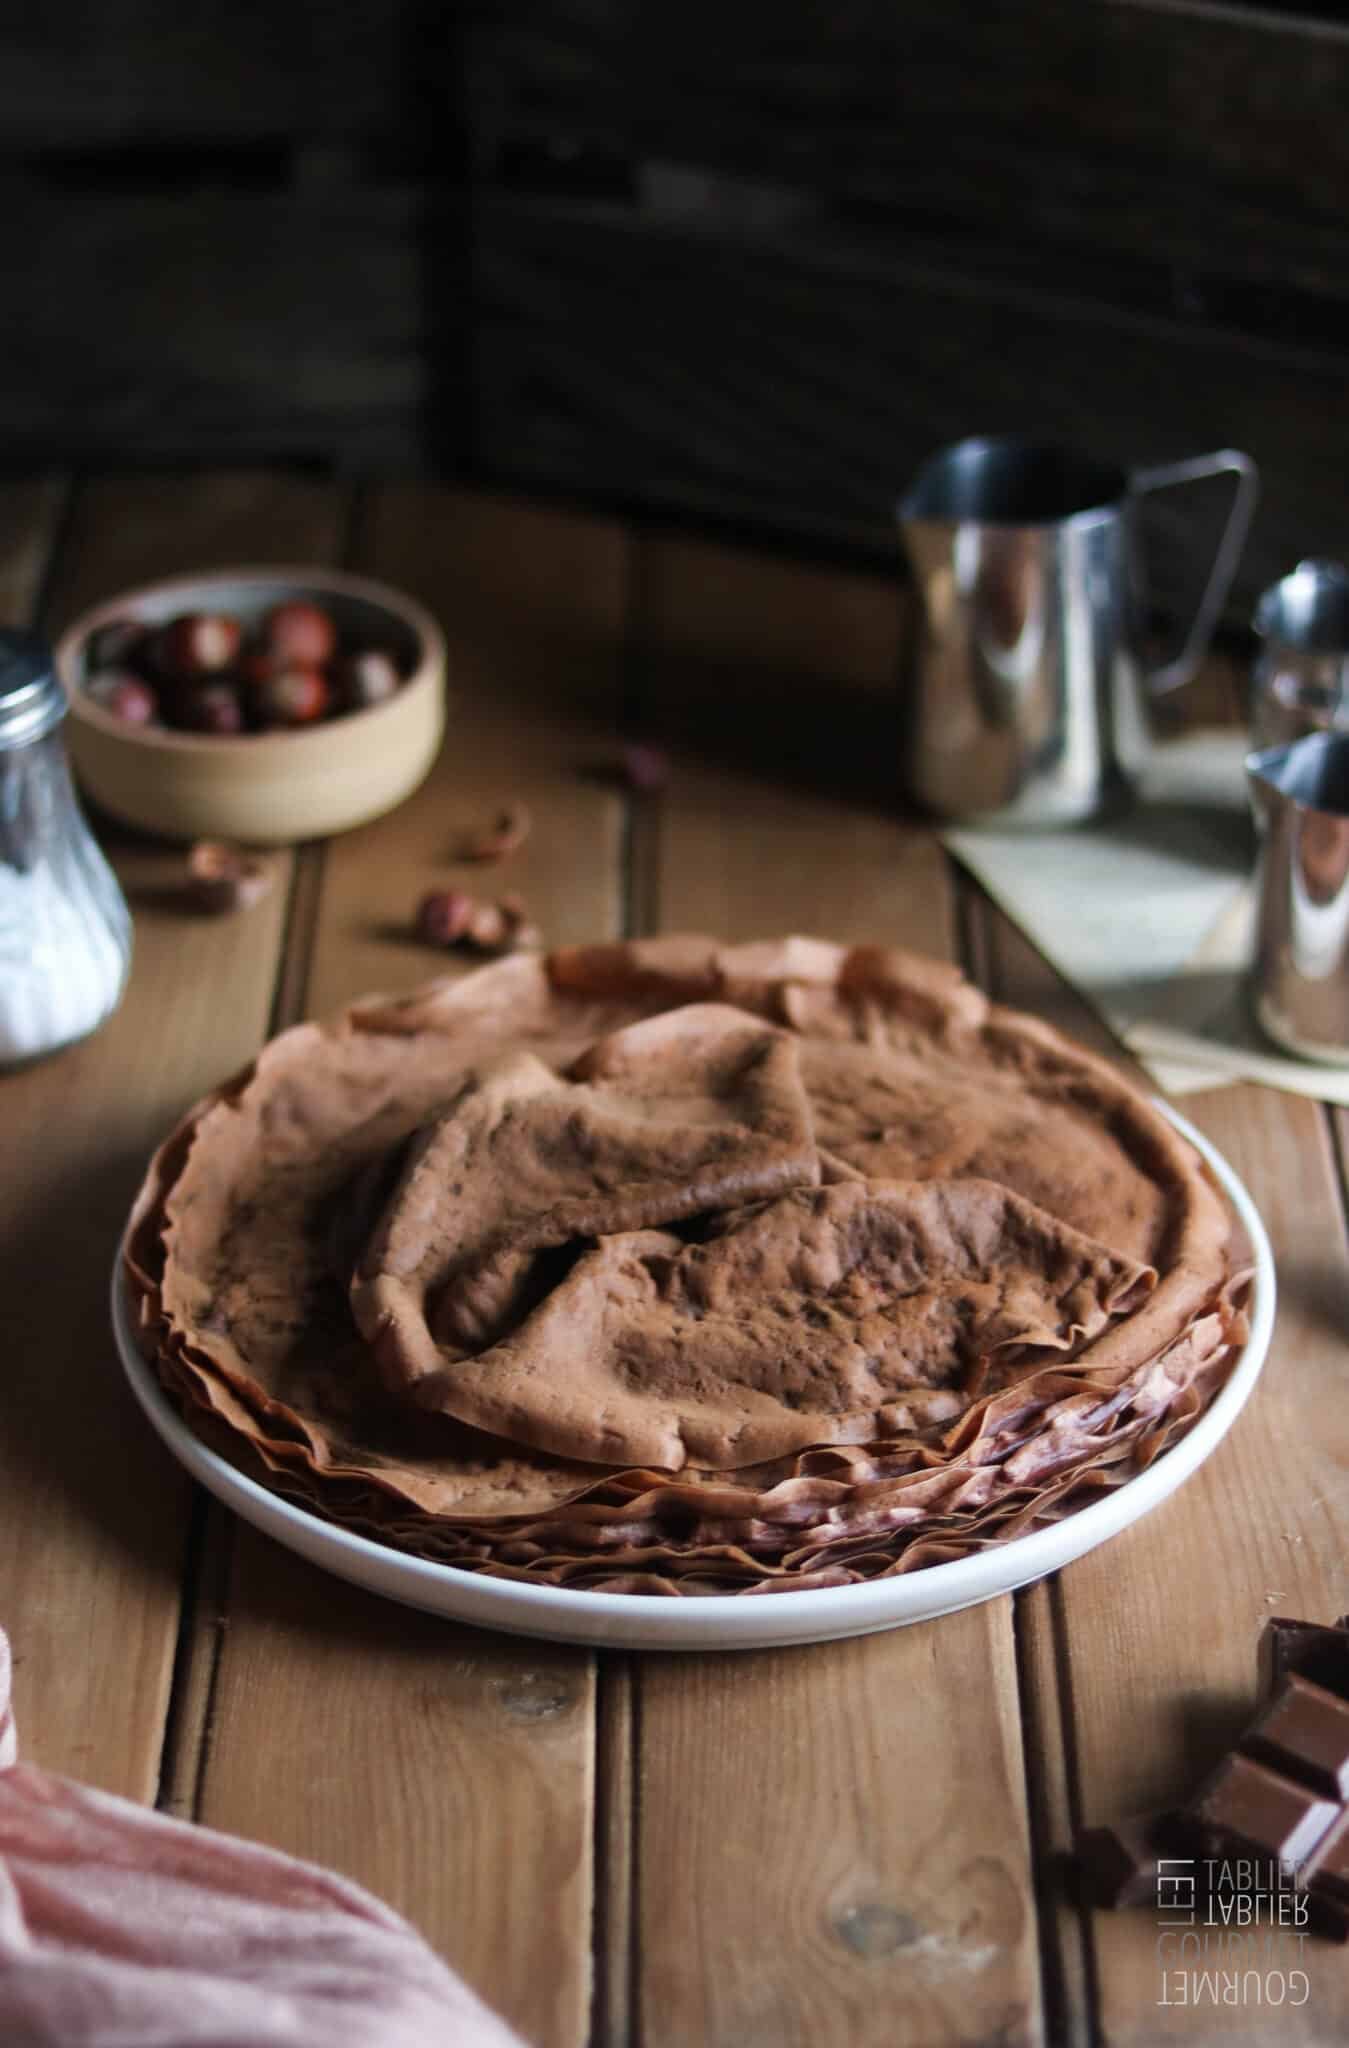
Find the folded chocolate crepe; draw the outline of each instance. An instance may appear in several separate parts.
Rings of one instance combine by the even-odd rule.
[[[703,939],[671,939],[518,958],[284,1033],[188,1117],[153,1160],[126,1238],[125,1276],[145,1352],[208,1439],[320,1513],[417,1553],[479,1570],[562,1584],[657,1593],[788,1590],[912,1569],[1009,1538],[1131,1478],[1200,1414],[1242,1342],[1244,1269],[1228,1212],[1189,1145],[1116,1071],[1033,1019],[990,1005],[951,968],[908,954],[797,939],[727,949]]]

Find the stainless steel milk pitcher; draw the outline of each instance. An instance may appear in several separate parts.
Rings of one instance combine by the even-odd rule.
[[[1238,561],[1254,507],[1258,476],[1251,458],[1231,449],[1133,473],[1075,452],[1015,438],[965,440],[931,458],[898,508],[899,525],[917,584],[919,616],[904,692],[903,778],[911,795],[943,819],[1022,827],[1067,826],[1127,800],[1145,761],[1148,739],[1147,698],[1188,681],[1203,657]],[[1139,652],[1142,605],[1136,529],[1137,502],[1145,493],[1229,472],[1236,479],[1233,502],[1206,586],[1180,655],[1149,672]]]
[[[1262,837],[1256,881],[1257,923],[1251,978],[1256,1015],[1268,1036],[1297,1056],[1342,1065],[1349,1064],[1349,733],[1319,731],[1288,745],[1253,752],[1246,760],[1248,785]]]
[[[1349,571],[1337,561],[1308,558],[1264,593],[1256,605],[1253,623],[1259,644],[1252,675],[1251,709],[1252,745],[1255,749],[1286,745],[1311,732],[1326,729],[1349,731]]]

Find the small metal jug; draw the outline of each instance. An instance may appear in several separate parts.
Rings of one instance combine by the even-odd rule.
[[[1320,732],[1290,744],[1253,753],[1246,760],[1248,785],[1262,835],[1257,874],[1257,924],[1251,979],[1254,1008],[1260,1025],[1273,1040],[1297,1056],[1340,1064],[1349,1063],[1349,734]]]
[[[1133,474],[1077,452],[1014,438],[966,440],[932,457],[898,507],[898,521],[917,584],[921,613],[905,692],[904,777],[910,794],[938,817],[1003,826],[1042,827],[1081,822],[1128,799],[1145,762],[1148,740],[1146,696],[1174,689],[1192,676],[1205,651],[1243,546],[1258,488],[1251,458],[1230,449]],[[1136,506],[1144,493],[1224,473],[1236,478],[1234,498],[1210,576],[1182,651],[1175,659],[1145,674],[1138,648],[1141,611]]]
[[[1288,744],[1310,732],[1322,729],[1349,729],[1349,570],[1336,561],[1306,560],[1261,596],[1253,618],[1260,645],[1253,668],[1251,706],[1252,747],[1256,749]]]

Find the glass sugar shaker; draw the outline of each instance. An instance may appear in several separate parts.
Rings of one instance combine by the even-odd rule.
[[[67,706],[48,646],[24,630],[0,629],[0,1068],[15,1066],[59,1049],[93,1032],[111,1015],[123,994],[131,957],[132,919],[116,879],[88,829],[73,790],[60,726]]]

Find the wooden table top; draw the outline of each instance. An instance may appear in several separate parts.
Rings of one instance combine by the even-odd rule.
[[[0,1438],[0,1617],[14,1641],[20,1744],[31,1761],[333,1865],[385,1896],[538,2048],[902,2048],[907,2044],[1338,2042],[1349,2032],[1349,1954],[1284,1936],[1232,2001],[1201,1960],[1160,1951],[1156,1914],[1083,1912],[1058,1861],[1073,1824],[1129,1815],[1189,1790],[1250,1714],[1257,1631],[1272,1611],[1329,1619],[1349,1605],[1349,1360],[1341,1118],[1310,1101],[1240,1084],[1184,1105],[1245,1178],[1270,1227],[1282,1286],[1276,1342],[1256,1397],[1211,1461],[1163,1508],[1054,1579],[930,1624],[820,1648],[679,1658],[596,1653],[478,1633],[372,1598],[308,1566],[197,1493],[146,1428],[118,1372],[106,1315],[111,1252],[146,1155],[187,1103],[247,1059],[270,1031],[365,991],[406,989],[443,966],[405,934],[419,894],[445,878],[456,832],[507,800],[529,803],[535,828],[511,875],[556,943],[674,927],[742,938],[791,930],[904,943],[961,960],[982,986],[1104,1045],[1101,1028],[922,830],[885,811],[682,757],[664,795],[627,798],[604,773],[619,732],[716,698],[727,677],[760,694],[770,735],[807,686],[837,685],[841,712],[883,711],[894,671],[897,606],[889,584],[547,508],[413,484],[357,492],[313,479],[259,473],[0,485],[0,616],[58,625],[82,604],[148,577],[236,560],[343,561],[415,590],[440,613],[450,638],[455,703],[443,759],[420,793],[380,824],[272,857],[279,883],[262,906],[222,922],[185,916],[168,889],[181,857],[143,841],[109,840],[138,922],[133,984],[112,1024],[62,1057],[5,1078],[0,1243],[8,1395]]]

